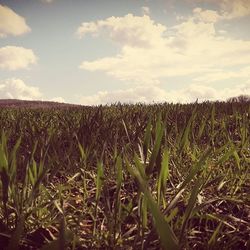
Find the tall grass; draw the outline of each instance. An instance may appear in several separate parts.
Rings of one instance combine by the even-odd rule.
[[[250,201],[248,193],[250,186],[250,103],[207,103],[182,105],[178,104],[132,105],[117,105],[81,108],[37,110],[33,109],[0,109],[0,123],[2,131],[0,142],[0,244],[5,249],[13,249],[33,247],[33,249],[137,249],[245,249],[249,247]]]

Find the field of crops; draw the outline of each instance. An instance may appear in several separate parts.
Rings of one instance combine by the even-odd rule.
[[[165,249],[250,249],[250,243],[250,101],[241,102],[186,104],[123,105],[119,104],[108,106],[34,109],[26,108],[0,108],[0,175],[0,249],[7,249]]]

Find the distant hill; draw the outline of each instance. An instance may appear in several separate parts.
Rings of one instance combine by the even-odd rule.
[[[0,99],[0,108],[2,107],[21,108],[43,108],[47,109],[52,108],[67,108],[78,107],[82,107],[84,106],[73,104],[62,103],[50,101],[32,101],[13,99]]]

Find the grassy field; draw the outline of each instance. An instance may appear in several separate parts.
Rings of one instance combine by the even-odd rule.
[[[187,249],[250,249],[250,219],[250,101],[241,102],[188,104],[123,105],[119,104],[99,107],[31,108],[4,107],[0,109],[0,175],[0,249]]]

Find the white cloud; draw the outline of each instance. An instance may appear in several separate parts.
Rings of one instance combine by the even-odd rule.
[[[115,41],[119,41],[122,46],[120,51],[116,56],[100,58],[92,61],[82,61],[80,68],[90,71],[102,71],[111,76],[122,81],[144,85],[160,84],[162,78],[177,76],[186,76],[194,74],[199,75],[217,72],[226,72],[225,68],[237,66],[242,68],[250,64],[250,41],[230,38],[226,38],[217,31],[215,25],[215,21],[219,18],[217,13],[212,11],[208,12],[196,8],[192,17],[188,18],[179,24],[168,28],[166,26],[156,23],[148,16],[136,16],[129,14],[123,17],[113,17],[95,22],[85,23],[80,26],[78,30],[78,35],[83,36],[87,33],[102,34],[102,29],[111,31],[105,33],[109,38]]]
[[[165,99],[165,91],[157,87],[153,86],[142,87],[138,86],[140,87],[125,89],[127,90],[118,90],[107,92],[109,91],[100,91],[96,94],[89,96],[85,96],[80,99],[80,103],[87,105],[93,105],[104,104],[109,103],[109,104],[117,102],[128,103],[142,102],[149,103],[155,101],[157,102],[162,101]]]
[[[8,79],[0,81],[0,98],[7,99],[13,99],[32,100],[37,100],[41,98],[43,96],[37,87],[30,86],[25,84],[21,79],[11,78],[12,79]]]
[[[146,6],[143,6],[142,9],[142,14],[145,15],[150,15],[150,8]]]
[[[139,16],[135,16],[131,14],[128,14],[123,17],[116,17],[112,16],[104,20],[99,20],[95,22],[83,22],[77,30],[77,35],[81,38],[90,33],[96,35],[100,33],[108,35],[112,40],[119,43],[124,46],[137,47],[148,47],[155,46],[159,41],[159,39],[166,30],[166,27],[163,25],[155,23],[149,16],[145,15],[141,17]]]
[[[32,50],[21,47],[11,46],[6,46],[1,48],[0,49],[0,69],[14,70],[21,69],[27,69],[31,64],[35,64],[37,60],[37,58]]]
[[[0,38],[3,37],[5,37],[9,35],[17,36],[31,31],[30,27],[27,25],[25,20],[24,17],[20,16],[11,9],[8,7],[0,4]]]
[[[217,11],[213,10],[204,10],[201,8],[195,8],[194,10],[193,8],[194,20],[195,18],[198,22],[199,21],[207,23],[216,23],[219,19],[220,21],[221,17],[218,13]]]
[[[215,101],[217,100],[224,101],[231,97],[235,97],[241,95],[250,95],[250,86],[249,82],[244,84],[235,85],[235,86],[231,88],[216,89],[210,86],[206,86],[199,84],[192,84],[188,87],[187,88],[180,91],[179,90],[179,95],[187,102],[194,101],[198,99],[200,101],[207,101],[205,100]]]
[[[217,72],[213,72],[206,74],[205,74],[194,79],[196,81],[206,83],[217,82],[223,80],[236,78],[237,79],[250,79],[250,66],[248,66],[236,71],[223,71],[221,70]]]
[[[220,15],[220,19],[224,19],[228,20],[236,18],[239,18],[250,15],[250,4],[249,0],[187,0],[185,1],[197,3],[202,3],[206,2],[211,3],[218,5],[219,9],[217,13],[218,14]]]
[[[65,103],[66,102],[64,98],[62,97],[55,97],[49,100],[52,101],[61,103]]]
[[[9,78],[11,79],[0,80],[0,99],[12,99],[29,100],[33,100],[52,101],[56,102],[65,103],[66,102],[64,98],[62,97],[56,97],[49,99],[45,97],[44,96],[41,92],[38,87],[36,87],[26,84],[23,80],[16,78]]]
[[[242,95],[250,95],[250,82],[245,82],[247,83],[241,85],[237,85],[233,88],[226,88],[218,90],[210,86],[206,86],[199,84],[192,84],[185,88],[179,90],[175,90],[167,91],[156,86],[152,86],[142,87],[140,86],[123,90],[107,91],[100,91],[96,94],[88,96],[84,96],[80,98],[80,103],[84,105],[92,105],[109,104],[118,102],[125,103],[139,103],[137,102],[145,103],[162,102],[185,103],[194,102],[198,99],[199,102],[208,100],[212,101],[221,100],[226,100],[231,97]]]

